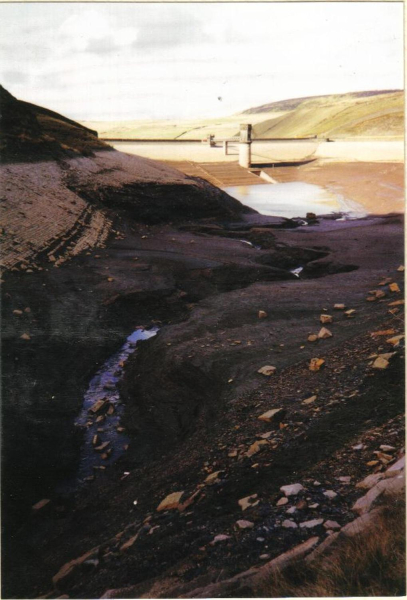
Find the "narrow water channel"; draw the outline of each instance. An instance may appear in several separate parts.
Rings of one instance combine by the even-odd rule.
[[[79,427],[84,428],[84,436],[80,454],[79,466],[76,474],[70,481],[66,481],[58,487],[60,491],[72,491],[87,481],[91,481],[97,471],[102,471],[117,460],[126,450],[129,439],[126,435],[125,430],[121,425],[121,420],[124,410],[124,405],[121,400],[118,385],[123,375],[124,366],[128,358],[136,349],[137,343],[142,340],[146,340],[156,335],[158,328],[146,329],[138,329],[129,336],[123,346],[104,363],[91,380],[85,394],[81,411],[75,423]]]

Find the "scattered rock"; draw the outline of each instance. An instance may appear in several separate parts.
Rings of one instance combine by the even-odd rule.
[[[313,519],[315,520],[311,520],[300,523],[300,528],[305,528],[309,529],[314,528],[320,525],[324,522],[324,519]]]
[[[215,545],[220,542],[229,540],[231,537],[231,536],[224,534],[219,534],[214,537],[214,538],[210,543],[211,546]]]
[[[246,453],[246,457],[251,457],[259,452],[266,446],[270,443],[265,440],[259,440],[261,441],[256,441],[251,445]]]
[[[267,312],[263,311],[264,310],[259,310],[258,313],[258,318],[260,319],[267,318],[268,315]]]
[[[18,309],[16,309],[12,311],[14,315],[19,316],[23,315],[23,311]]]
[[[37,513],[38,512],[50,504],[50,499],[43,499],[32,506],[32,511]]]
[[[286,510],[287,515],[288,514],[294,514],[298,511],[297,510],[295,506],[293,506]]]
[[[315,395],[312,396],[302,401],[302,404],[307,405],[312,404],[317,398],[317,396]]]
[[[328,490],[323,493],[325,497],[326,497],[331,500],[337,497],[338,495],[337,493],[332,490]]]
[[[309,338],[307,338],[309,342],[314,342],[318,340],[318,336],[316,334],[312,334],[307,337]]]
[[[258,494],[254,494],[247,497],[238,500],[238,503],[244,512],[245,509],[255,506],[259,503],[259,500],[257,500],[258,496]]]
[[[374,369],[378,369],[383,370],[387,368],[389,364],[389,361],[386,359],[382,357],[384,356],[379,355],[374,362],[372,366]]]
[[[295,484],[288,485],[280,487],[280,491],[284,493],[286,497],[298,495],[299,493],[305,489],[301,484],[297,483]]]
[[[205,483],[208,485],[212,485],[218,481],[219,481],[218,477],[221,472],[222,474],[222,471],[216,471],[207,476],[204,482]]]
[[[281,497],[276,504],[276,506],[281,506],[286,505],[289,501],[287,497]]]
[[[344,313],[348,318],[352,318],[354,315],[356,311],[355,309],[350,309],[344,312],[346,313]]]
[[[344,304],[337,303],[339,304],[334,304],[334,309],[337,310],[344,310],[346,309],[346,305]]]
[[[398,272],[404,272],[405,268],[404,265],[400,265],[397,269]]]
[[[330,330],[324,327],[319,331],[318,336],[318,338],[321,339],[326,339],[332,337],[333,335]]]
[[[266,422],[270,422],[275,419],[276,416],[283,417],[285,413],[285,410],[281,408],[276,408],[278,409],[271,409],[265,413],[264,413],[258,417],[258,419]]]
[[[20,339],[27,340],[27,341],[31,339],[30,335],[26,333],[22,334],[20,337]]]
[[[391,283],[389,286],[389,290],[392,292],[396,292],[396,293],[401,291],[397,283]]]
[[[394,346],[398,346],[400,342],[405,336],[403,335],[399,335],[395,336],[386,340],[386,343],[389,343]]]
[[[98,446],[95,447],[95,451],[100,452],[102,452],[109,446],[110,442],[111,441],[108,441],[104,442]]]
[[[107,401],[103,399],[97,401],[89,408],[88,412],[95,414],[99,412],[107,405]]]
[[[156,510],[159,512],[162,511],[166,510],[177,509],[180,503],[180,500],[184,493],[184,491],[180,491],[182,492],[174,492],[168,495],[159,505]]]
[[[321,314],[320,317],[320,322],[323,324],[331,323],[333,322],[333,318],[331,315],[325,314]]]
[[[268,560],[270,557],[270,555],[268,554],[263,554],[258,557],[262,560]]]
[[[236,523],[237,527],[240,529],[251,529],[254,527],[254,523],[246,520],[238,520]]]
[[[295,529],[299,527],[298,526],[294,521],[286,519],[286,520],[283,521],[282,526],[282,527],[287,528],[291,528]]]
[[[327,520],[324,524],[324,528],[325,528],[328,530],[334,530],[341,529],[341,525],[335,521],[331,520]]]
[[[324,364],[326,362],[322,359],[318,358],[312,358],[309,365],[309,370],[314,371],[314,372],[319,371]]]
[[[351,476],[342,476],[338,477],[338,480],[342,482],[342,483],[349,484],[351,481]]]
[[[258,373],[263,375],[266,376],[270,376],[276,372],[276,367],[268,365],[261,367],[258,371]]]

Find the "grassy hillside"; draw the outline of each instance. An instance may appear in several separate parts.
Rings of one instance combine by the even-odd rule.
[[[404,129],[404,94],[401,90],[394,92],[381,92],[366,94],[348,94],[337,96],[325,96],[302,99],[296,104],[294,108],[276,119],[267,119],[274,105],[268,105],[264,107],[264,113],[259,112],[261,107],[252,114],[264,114],[264,121],[254,126],[254,135],[259,138],[272,137],[298,137],[310,135],[329,136],[334,138],[367,136],[378,137],[402,137]],[[283,103],[275,103],[274,110],[281,109]]]
[[[86,126],[98,131],[100,137],[150,139],[203,139],[212,134],[219,138],[230,137],[238,134],[240,123],[253,123],[255,138],[280,137],[300,137],[312,135],[337,138],[359,138],[363,137],[401,139],[404,132],[404,91],[382,90],[335,95],[295,98],[272,103],[250,109],[239,114],[217,119],[135,121],[98,122],[94,121],[84,122]]]

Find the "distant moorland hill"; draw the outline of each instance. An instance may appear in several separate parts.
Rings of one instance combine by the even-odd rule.
[[[404,132],[404,92],[400,90],[376,90],[333,95],[306,97],[289,99],[251,108],[239,114],[215,119],[175,120],[159,120],[153,121],[141,120],[108,122],[96,121],[85,122],[87,126],[98,131],[100,137],[112,138],[177,139],[203,139],[212,133],[219,138],[237,135],[240,123],[253,123],[254,138],[260,139],[278,137],[300,137],[312,135],[323,137],[355,139],[369,138],[374,139],[402,139]]]

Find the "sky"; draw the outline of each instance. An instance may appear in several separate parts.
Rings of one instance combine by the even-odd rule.
[[[228,3],[0,3],[0,21],[2,28],[0,43],[0,83],[16,97],[47,107],[77,120],[181,119],[232,115],[251,107],[287,98],[378,89],[399,89],[403,87],[403,4],[386,2]]]

